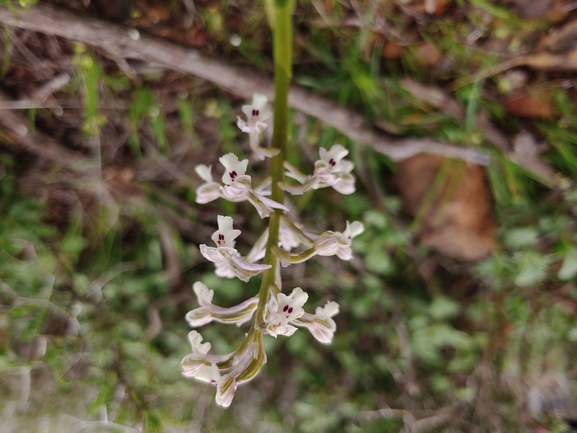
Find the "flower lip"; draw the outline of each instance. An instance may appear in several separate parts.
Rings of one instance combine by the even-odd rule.
[[[272,114],[266,107],[268,99],[264,95],[258,94],[254,94],[252,104],[243,106],[241,111],[246,115],[247,121],[242,120],[239,116],[237,119],[237,126],[244,132],[252,136],[257,136],[263,132],[267,127],[267,124],[263,121],[269,118]]]
[[[253,122],[266,120],[270,117],[271,113],[266,109],[266,105],[268,101],[265,95],[259,94],[254,94],[253,97],[252,104],[243,106],[242,109],[243,112],[246,116],[249,123]]]
[[[219,215],[217,220],[219,229],[213,234],[211,238],[217,246],[217,248],[223,247],[230,248],[234,248],[235,243],[235,239],[241,234],[241,231],[237,229],[233,229],[233,221],[232,217]]]
[[[222,180],[225,185],[230,185],[240,176],[244,176],[246,172],[248,164],[248,159],[240,161],[236,155],[232,153],[230,153],[221,157],[219,160],[225,168],[225,172],[223,175]]]
[[[346,164],[349,161],[340,161],[350,152],[340,144],[336,144],[331,147],[328,151],[324,148],[320,148],[319,151],[320,161],[323,161],[327,163],[333,173],[338,172],[344,171],[349,168],[350,162]]]
[[[291,336],[297,329],[293,326],[289,325],[289,322],[293,321],[305,314],[303,307],[308,298],[308,294],[303,291],[300,287],[296,287],[289,296],[281,293],[275,296],[271,296],[265,308],[264,317],[266,333],[275,337],[279,335]]]

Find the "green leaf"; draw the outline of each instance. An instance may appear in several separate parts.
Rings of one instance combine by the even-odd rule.
[[[429,308],[429,311],[432,317],[438,320],[443,320],[450,319],[456,316],[459,312],[459,306],[456,302],[449,298],[444,296],[439,296],[434,299]]]
[[[571,247],[567,249],[561,269],[559,270],[558,277],[563,280],[570,280],[577,275],[577,248]]]
[[[515,228],[510,230],[505,233],[504,240],[505,245],[512,249],[520,249],[528,247],[534,245],[538,238],[538,233],[536,229],[531,227],[527,227],[523,228]]]
[[[424,361],[430,363],[436,363],[442,360],[439,351],[444,347],[451,347],[456,348],[469,347],[471,340],[467,333],[455,329],[446,324],[435,324],[430,326],[420,329],[413,333],[411,340],[411,346],[415,355],[419,357]]]
[[[541,281],[545,278],[547,269],[549,262],[549,258],[534,251],[528,251],[523,257],[519,265],[520,272],[515,279],[515,284],[522,287],[526,287],[537,283]]]
[[[372,272],[379,275],[390,275],[394,268],[392,260],[391,260],[390,256],[384,247],[384,244],[381,238],[376,238],[370,245],[367,252],[368,253],[365,259],[365,263],[368,269]]]

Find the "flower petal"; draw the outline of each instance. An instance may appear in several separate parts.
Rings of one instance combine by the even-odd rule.
[[[196,194],[196,202],[199,204],[205,204],[213,201],[217,199],[221,196],[221,188],[219,184],[215,182],[210,183],[206,183],[202,185],[197,189]]]
[[[203,165],[205,164],[200,164],[195,167],[195,171],[199,176],[199,177],[207,183],[212,183],[213,181],[212,175],[211,172],[211,166]]]
[[[237,305],[229,308],[212,305],[195,309],[187,313],[186,319],[191,327],[197,327],[215,321],[228,324],[235,324],[239,326],[249,320],[252,316],[258,304],[258,298],[252,297]]]
[[[217,404],[221,406],[226,408],[230,406],[234,397],[235,392],[237,388],[236,377],[230,373],[223,376],[218,382],[217,386],[217,390],[215,399]]]
[[[251,191],[251,177],[247,175],[236,176],[236,180],[229,185],[225,185],[221,190],[225,198],[230,201],[241,201],[246,200],[248,195]]]
[[[332,186],[335,190],[341,194],[346,195],[351,194],[355,192],[355,180],[353,176],[347,173],[343,174],[336,175],[336,182]]]
[[[357,221],[350,223],[347,220],[346,224],[346,228],[344,232],[342,233],[350,239],[351,239],[355,237],[364,232],[364,226],[361,222]]]
[[[211,238],[215,243],[219,247],[225,247],[234,248],[234,241],[241,233],[241,231],[233,229],[233,221],[232,217],[219,215],[217,219],[219,229],[213,234]]]
[[[336,327],[334,320],[329,317],[318,317],[317,316],[306,313],[305,314],[291,323],[299,327],[306,327],[313,336],[318,341],[323,344],[330,344],[332,341]]]
[[[337,254],[341,245],[337,236],[341,234],[337,232],[327,231],[318,236],[313,243],[313,247],[318,255],[325,256],[331,256]]]
[[[244,161],[239,161],[238,157],[234,153],[229,153],[229,154],[222,156],[219,160],[225,168],[225,172],[223,175],[222,180],[224,184],[229,185],[235,180],[237,176],[245,175],[248,164],[248,159],[242,160]]]
[[[201,254],[209,261],[217,263],[223,261],[224,259],[218,248],[210,247],[206,246],[205,244],[201,244],[199,247]]]
[[[203,355],[208,353],[211,347],[210,342],[206,342],[201,344],[203,338],[199,332],[193,330],[189,332],[188,337],[189,341],[191,345],[193,355],[194,354],[199,354]]]
[[[199,368],[194,378],[197,380],[213,384],[217,384],[221,377],[220,371],[218,367],[215,362],[212,362],[210,366],[205,364]]]
[[[214,291],[208,288],[204,283],[198,281],[193,284],[193,289],[198,301],[201,306],[212,306],[212,300],[214,295]]]
[[[271,268],[271,265],[263,264],[259,264],[248,262],[242,258],[238,255],[234,254],[229,258],[228,263],[229,267],[234,274],[241,280],[246,282],[252,277],[262,272],[267,269]]]
[[[322,161],[326,161],[330,166],[334,167],[338,166],[339,162],[349,153],[348,150],[341,145],[337,144],[331,147],[328,151],[323,148],[319,148],[319,155]],[[331,164],[331,160],[333,161]]]

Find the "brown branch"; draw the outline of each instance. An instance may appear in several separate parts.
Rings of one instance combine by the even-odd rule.
[[[0,109],[0,125],[4,127],[4,132],[9,140],[21,147],[25,150],[47,160],[55,161],[64,166],[68,166],[84,158],[79,153],[68,149],[60,145],[46,135],[39,132],[30,130],[27,119],[18,111]],[[0,106],[5,104],[8,105],[12,102],[5,94],[0,91]]]
[[[30,30],[85,43],[103,49],[112,57],[119,60],[126,59],[138,60],[199,77],[241,97],[249,98],[255,93],[263,93],[272,100],[273,94],[273,84],[269,78],[250,70],[231,65],[193,49],[187,48],[136,32],[137,31],[91,18],[81,17],[65,10],[46,4],[40,4],[28,11],[20,10],[16,13],[4,7],[0,7],[0,22],[6,25]],[[485,166],[491,160],[488,155],[478,150],[454,145],[431,139],[414,138],[397,139],[376,130],[365,128],[363,116],[353,111],[337,105],[330,99],[311,94],[301,87],[293,85],[290,90],[289,105],[295,109],[316,118],[347,136],[357,143],[367,145],[394,160],[402,160],[421,152],[431,153],[464,160]]]

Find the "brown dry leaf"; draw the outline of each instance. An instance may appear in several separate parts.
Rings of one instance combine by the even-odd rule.
[[[403,56],[404,47],[400,45],[394,41],[389,41],[384,44],[382,51],[382,57],[389,59],[397,59]]]
[[[323,2],[322,2],[326,11],[327,12],[331,12],[334,8],[335,3],[334,0],[323,0]]]
[[[552,9],[554,5],[552,0],[511,0],[516,10],[518,15],[522,18],[540,18],[546,16]]]
[[[413,9],[418,12],[436,15],[442,15],[445,11],[447,7],[453,0],[424,0],[417,4],[413,5]]]
[[[477,165],[465,165],[457,161],[448,169],[448,174],[435,191],[429,191],[446,159],[438,156],[423,154],[419,154],[398,164],[395,180],[401,194],[405,209],[413,216],[418,215],[428,194],[435,194],[423,220],[423,226],[420,232],[420,242],[450,257],[468,261],[475,261],[486,257],[494,247],[494,222],[490,192],[486,181],[484,169]]]
[[[506,95],[505,108],[508,113],[515,116],[531,118],[544,119],[552,117],[554,113],[554,110],[548,94],[542,93],[529,93],[524,90],[519,90]]]
[[[427,65],[433,68],[438,65],[439,61],[441,60],[441,56],[437,48],[432,45],[428,43],[424,42],[419,45],[416,49],[417,60],[422,63]]]
[[[509,154],[510,159],[517,164],[529,171],[539,176],[551,184],[556,184],[556,174],[554,169],[539,156],[549,146],[538,143],[533,135],[523,130],[513,138],[513,152]]]

